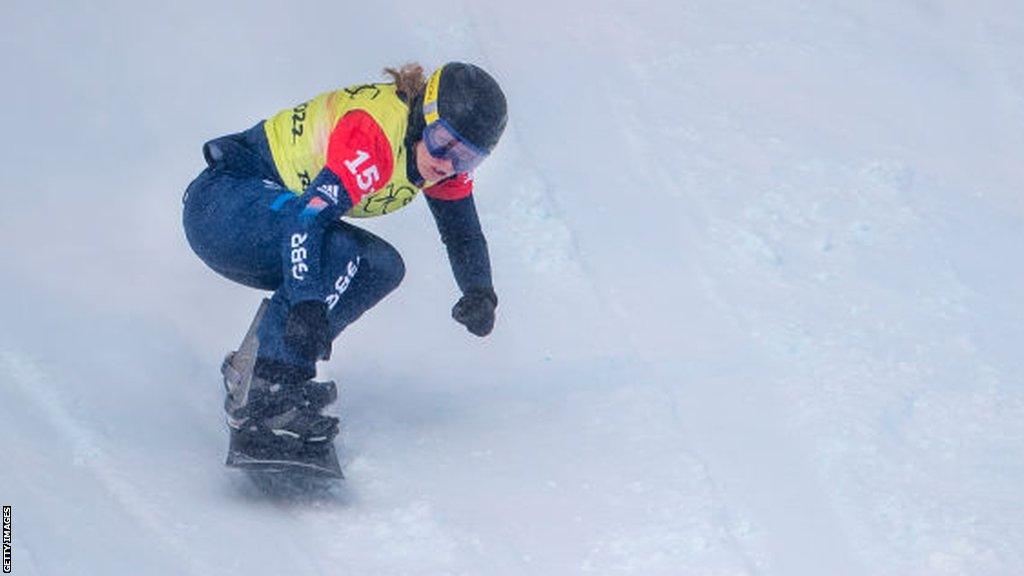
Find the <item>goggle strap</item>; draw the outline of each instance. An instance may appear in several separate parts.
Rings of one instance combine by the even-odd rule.
[[[427,83],[424,95],[423,106],[424,118],[428,126],[439,119],[438,98],[440,80],[443,67],[436,70],[430,77]]]

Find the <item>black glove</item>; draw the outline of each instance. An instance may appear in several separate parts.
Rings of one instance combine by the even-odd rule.
[[[456,321],[464,325],[474,335],[484,337],[492,331],[495,320],[495,309],[497,305],[497,297],[492,288],[473,288],[466,292],[453,307],[452,316]]]
[[[312,361],[316,361],[326,349],[329,344],[329,326],[327,318],[327,307],[325,302],[314,300],[300,302],[292,306],[288,313],[286,321],[284,337],[285,343],[305,359]]]

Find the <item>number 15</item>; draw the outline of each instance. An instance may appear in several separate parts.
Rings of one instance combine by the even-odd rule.
[[[357,150],[355,159],[343,161],[348,170],[356,177],[356,182],[359,188],[364,192],[370,191],[375,183],[379,182],[380,176],[379,171],[376,165],[372,164],[360,172],[359,167],[370,159],[370,155],[366,152],[362,150]]]

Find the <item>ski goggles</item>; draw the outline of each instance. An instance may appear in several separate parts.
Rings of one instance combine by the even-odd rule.
[[[475,169],[487,157],[488,152],[474,145],[462,137],[449,123],[442,119],[438,119],[424,127],[423,140],[430,155],[436,158],[451,161],[457,173],[468,173]]]
[[[425,124],[423,131],[422,138],[431,156],[440,159],[450,160],[455,170],[460,173],[467,173],[478,167],[489,152],[474,145],[462,136],[446,121],[440,117],[438,101],[443,67],[434,71],[427,83],[424,94],[423,108]]]

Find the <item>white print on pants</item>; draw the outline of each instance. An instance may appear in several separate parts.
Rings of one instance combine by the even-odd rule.
[[[352,280],[358,271],[361,257],[357,256],[354,261],[349,261],[346,267],[346,274],[339,277],[334,285],[335,292],[327,296],[325,300],[329,310],[332,310],[340,300],[340,298],[347,290]]]
[[[303,245],[309,235],[306,234],[294,234],[291,238],[291,248],[290,259],[292,264],[291,273],[293,278],[302,282],[305,278],[305,273],[308,272],[308,266],[305,261],[308,254],[307,250]]]

